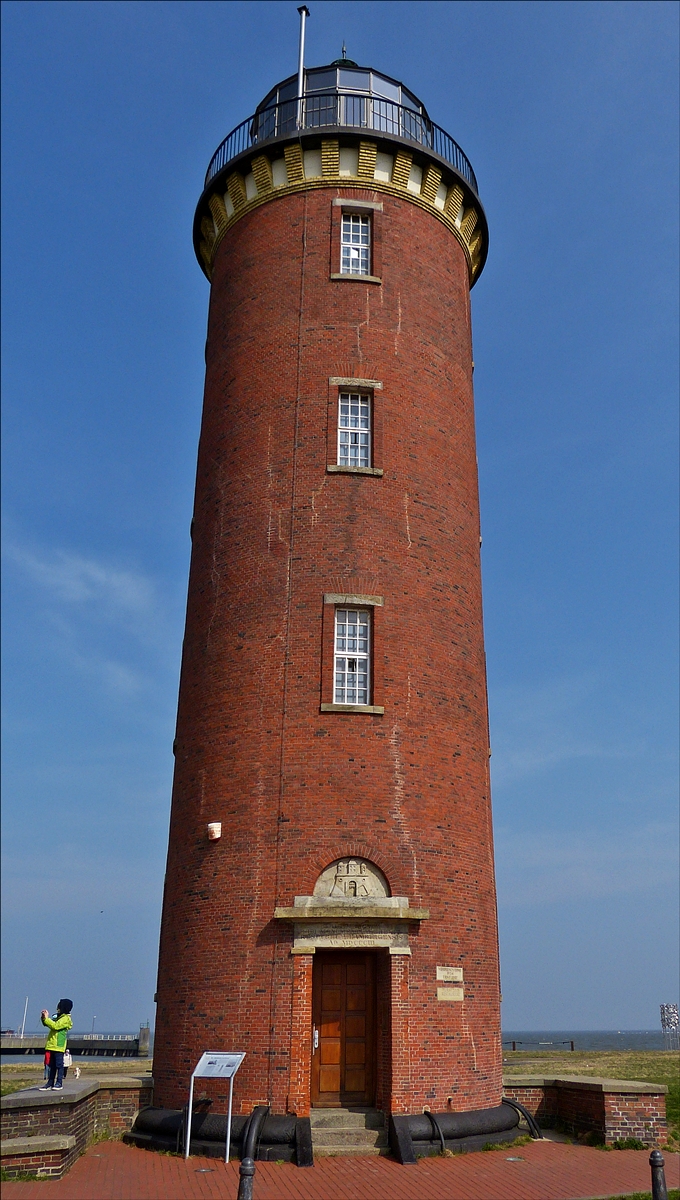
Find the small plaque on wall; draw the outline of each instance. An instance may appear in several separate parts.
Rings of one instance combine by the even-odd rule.
[[[437,966],[436,971],[436,977],[437,981],[446,982],[463,982],[463,968],[459,967]]]
[[[437,988],[437,997],[438,1001],[463,1001],[464,997],[464,989],[461,985],[457,987],[441,987]]]

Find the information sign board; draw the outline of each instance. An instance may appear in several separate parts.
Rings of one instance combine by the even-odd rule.
[[[236,1073],[244,1059],[246,1053],[204,1052],[193,1073],[194,1078],[199,1077],[204,1078],[209,1077],[230,1078]]]
[[[217,1078],[229,1080],[229,1099],[226,1137],[225,1162],[229,1162],[232,1116],[233,1081],[234,1077],[245,1057],[245,1052],[229,1052],[216,1051],[212,1052],[204,1052],[192,1074],[191,1078],[185,1135],[185,1159],[189,1157],[191,1137],[191,1131],[193,1104],[194,1082],[196,1078]]]

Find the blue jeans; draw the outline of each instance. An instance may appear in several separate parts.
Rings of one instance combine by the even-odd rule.
[[[63,1085],[64,1059],[64,1053],[57,1051],[50,1051],[50,1058],[48,1086],[54,1087],[55,1085],[59,1087]]]

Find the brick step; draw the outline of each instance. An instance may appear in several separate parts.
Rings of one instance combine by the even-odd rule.
[[[310,1120],[313,1131],[317,1129],[341,1129],[345,1128],[381,1130],[385,1129],[385,1120],[383,1112],[373,1109],[312,1109],[310,1116]]]

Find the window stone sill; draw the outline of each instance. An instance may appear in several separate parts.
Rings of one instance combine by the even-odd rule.
[[[330,278],[333,281],[350,281],[381,285],[382,278],[370,275],[343,273],[331,273]]]
[[[384,473],[382,468],[366,467],[356,467],[337,464],[328,464],[326,469],[328,473],[342,473],[364,475],[382,477]]]
[[[328,703],[322,703],[319,711],[326,712],[372,714],[380,715],[384,714],[384,706],[340,704]]]

